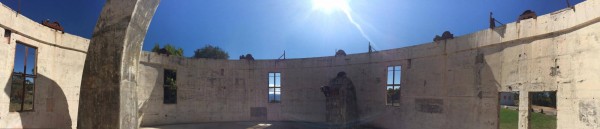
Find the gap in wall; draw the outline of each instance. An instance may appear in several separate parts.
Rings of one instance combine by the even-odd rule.
[[[556,91],[546,91],[542,92],[529,92],[529,125],[530,129],[556,129],[557,121],[557,102]]]
[[[500,108],[498,117],[499,129],[518,129],[519,123],[518,125],[519,113],[518,109],[519,99],[519,93],[517,92],[500,92],[498,96],[498,97]]]

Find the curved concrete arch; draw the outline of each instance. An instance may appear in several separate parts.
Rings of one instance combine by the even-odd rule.
[[[160,0],[107,0],[101,13],[96,26],[89,46],[84,68],[80,92],[79,110],[77,122],[78,124],[77,128],[86,129],[98,128],[127,129],[139,127],[138,123],[136,91],[137,84],[139,57],[141,50],[142,44],[151,20],[157,8]]]

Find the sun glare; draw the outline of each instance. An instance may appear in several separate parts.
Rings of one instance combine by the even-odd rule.
[[[320,11],[326,14],[330,14],[335,11],[341,11],[348,19],[360,32],[363,37],[371,43],[372,42],[368,35],[365,32],[361,26],[358,22],[354,20],[350,6],[348,0],[312,0],[313,10]]]
[[[313,8],[315,10],[321,11],[325,13],[330,14],[335,11],[346,11],[350,8],[349,7],[347,0],[312,0]]]

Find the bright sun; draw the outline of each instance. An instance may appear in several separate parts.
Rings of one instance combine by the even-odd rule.
[[[371,40],[367,34],[365,32],[359,23],[355,21],[351,13],[351,8],[349,4],[348,0],[312,0],[313,10],[316,11],[320,11],[327,14],[330,14],[335,11],[342,11],[342,12],[348,19],[360,32],[362,36],[370,42],[371,42]]]
[[[328,14],[330,14],[335,11],[348,11],[349,7],[347,0],[312,0],[313,8],[314,10],[318,10]]]

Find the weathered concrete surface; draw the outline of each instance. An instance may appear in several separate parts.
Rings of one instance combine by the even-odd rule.
[[[78,128],[109,128],[113,129],[122,128],[128,129],[133,128],[138,128],[137,103],[136,86],[137,88],[137,72],[142,44],[151,20],[160,0],[107,0],[94,31],[86,59],[83,76],[81,90],[78,119]]]
[[[81,80],[86,51],[90,40],[66,33],[58,32],[29,19],[23,15],[19,15],[14,11],[0,3],[0,36],[0,87],[3,91],[0,97],[0,128],[71,128],[76,127],[77,112],[79,97],[79,87]],[[30,112],[9,112],[10,94],[11,89],[10,80],[14,64],[15,54],[15,49],[17,42],[37,48],[37,76],[35,83],[34,111]],[[5,37],[5,28],[12,31],[10,38]]]
[[[319,90],[320,86],[327,85],[330,77],[340,71],[346,71],[352,80],[357,92],[359,109],[362,122],[378,127],[408,129],[416,128],[431,129],[443,128],[460,129],[496,128],[498,124],[498,92],[520,92],[520,128],[525,129],[527,125],[528,93],[534,91],[557,91],[558,104],[557,113],[559,129],[590,129],[599,128],[600,112],[599,88],[600,82],[600,37],[600,0],[588,0],[575,6],[575,10],[567,9],[527,20],[477,32],[449,40],[371,53],[355,54],[339,57],[322,57],[279,61],[273,60],[219,60],[167,57],[145,52],[140,57],[137,74],[130,71],[131,78],[139,78],[137,90],[138,104],[141,126],[148,126],[169,124],[230,121],[301,121],[321,123],[325,122],[325,98]],[[1,7],[0,14],[0,28],[14,30],[9,43],[3,38],[4,30],[0,31],[0,81],[7,95],[0,95],[0,128],[43,127],[68,128],[70,120],[72,128],[76,126],[75,120],[88,118],[78,118],[79,88],[88,40],[80,37],[64,34],[42,26],[5,7]],[[22,113],[8,112],[10,73],[13,66],[14,50],[16,40],[38,48],[38,73],[40,77],[36,79],[35,111]],[[385,106],[386,66],[403,65],[401,107]],[[177,70],[178,104],[162,104],[162,76],[164,68]],[[267,103],[267,72],[282,72],[282,103]],[[121,111],[120,96],[89,97],[87,104],[112,101],[117,105],[101,112],[107,114]],[[99,90],[121,90],[121,84],[110,84],[88,89]],[[106,84],[130,76],[119,76],[99,81],[95,84]],[[252,109],[266,109],[266,117],[253,117]],[[105,50],[125,50],[126,46],[115,46]],[[124,56],[109,56],[116,60],[125,60]],[[123,33],[114,37],[123,39],[127,36]],[[119,70],[116,75],[124,75]]]
[[[344,70],[352,80],[356,88],[359,110],[362,122],[384,128],[417,129],[465,129],[498,128],[499,92],[520,92],[520,129],[527,128],[528,93],[539,91],[557,91],[558,101],[558,129],[580,128],[587,129],[599,128],[597,121],[600,117],[599,98],[600,70],[600,12],[600,0],[589,0],[575,5],[575,9],[565,9],[533,19],[529,19],[499,27],[485,30],[448,40],[371,53],[355,54],[339,57],[326,57],[283,60],[285,61],[267,60],[224,60],[190,59],[162,56],[151,53],[143,53],[139,73],[145,75],[140,79],[139,98],[142,126],[148,126],[169,124],[229,121],[265,121],[261,118],[252,117],[251,108],[262,107],[267,108],[266,121],[291,121],[326,122],[325,98],[319,90],[320,86],[327,85],[329,76]],[[403,65],[401,107],[385,106],[386,66]],[[176,69],[178,76],[178,104],[162,104],[162,73],[163,69]],[[281,103],[267,103],[267,72],[281,72],[282,88]]]
[[[352,129],[357,127],[359,119],[358,112],[357,98],[355,88],[351,80],[347,77],[345,72],[339,72],[336,77],[332,79],[326,87],[326,90],[321,90],[328,95],[326,95],[326,119],[327,123],[333,126],[332,128],[348,129]]]

